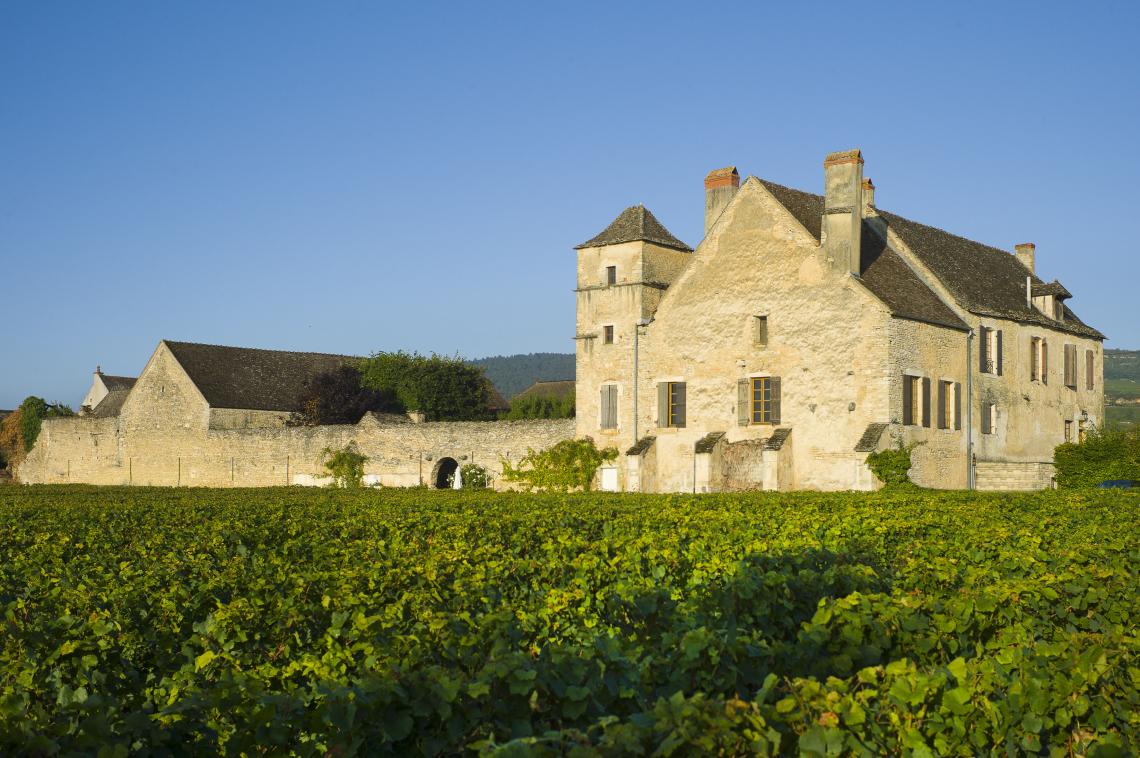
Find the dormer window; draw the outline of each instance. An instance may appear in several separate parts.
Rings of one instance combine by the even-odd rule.
[[[1064,321],[1064,300],[1072,296],[1056,279],[1050,283],[1040,283],[1031,285],[1031,294],[1033,303],[1037,309],[1047,316],[1057,321]]]

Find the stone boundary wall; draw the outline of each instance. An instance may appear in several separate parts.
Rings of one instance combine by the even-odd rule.
[[[352,441],[369,460],[365,464],[366,480],[388,486],[430,485],[440,460],[452,457],[460,466],[472,462],[487,468],[497,489],[504,488],[500,480],[502,458],[516,462],[531,449],[542,449],[574,436],[574,420],[396,423],[380,421],[370,414],[356,425],[231,429],[197,429],[182,427],[142,431],[125,429],[119,418],[99,419],[81,417],[45,420],[37,444],[15,473],[21,483],[79,483],[119,485],[250,487],[321,483],[328,472],[322,467],[326,449],[341,449]]]

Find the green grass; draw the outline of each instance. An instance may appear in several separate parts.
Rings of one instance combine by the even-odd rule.
[[[499,755],[1015,754],[1118,755],[1140,751],[1140,495],[1105,490],[986,495],[918,490],[866,494],[606,495],[557,496],[425,491],[131,489],[57,486],[0,488],[0,754],[50,754]]]

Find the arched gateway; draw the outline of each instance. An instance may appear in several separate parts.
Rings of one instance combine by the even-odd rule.
[[[438,489],[449,489],[452,485],[452,478],[458,468],[458,463],[454,458],[448,457],[444,457],[439,460],[433,468],[431,480],[431,486]]]

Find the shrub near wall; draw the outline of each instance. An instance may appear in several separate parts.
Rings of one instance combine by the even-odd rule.
[[[1127,479],[1140,480],[1140,428],[1127,431],[1099,431],[1089,435],[1083,443],[1068,443],[1055,448],[1054,463],[1058,488],[1092,487],[1103,481]]]

